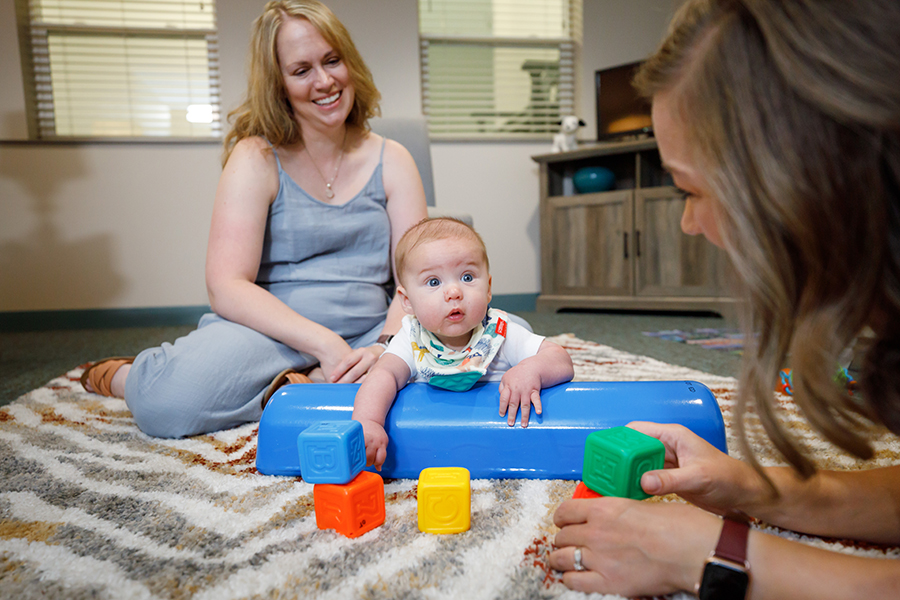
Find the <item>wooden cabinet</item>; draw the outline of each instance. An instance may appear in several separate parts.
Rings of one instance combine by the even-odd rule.
[[[651,140],[595,145],[570,152],[533,156],[540,166],[541,293],[537,301],[539,310],[557,310],[563,308],[586,308],[713,311],[730,314],[735,302],[728,295],[729,262],[725,254],[700,236],[688,236],[681,232],[680,223],[684,202],[661,165],[655,141]],[[576,193],[573,176],[582,168],[598,166],[611,170],[615,176],[614,190],[594,193]]]

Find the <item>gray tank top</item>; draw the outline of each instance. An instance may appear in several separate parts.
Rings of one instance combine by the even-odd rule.
[[[390,262],[390,224],[386,210],[386,197],[383,184],[383,141],[379,161],[370,179],[358,194],[342,205],[325,204],[308,194],[283,169],[274,148],[279,178],[279,191],[269,210],[262,256],[257,282],[300,314],[332,330],[349,340],[370,331],[384,322],[390,300],[392,273]]]

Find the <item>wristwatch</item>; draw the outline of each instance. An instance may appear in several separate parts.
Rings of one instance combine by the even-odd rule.
[[[390,343],[394,336],[392,335],[382,334],[384,335],[379,336],[377,340],[376,339],[376,344],[381,345],[385,349],[387,349]]]
[[[725,517],[723,521],[723,527],[715,550],[706,561],[701,578],[695,590],[700,600],[745,600],[748,596],[750,580],[750,566],[746,559],[749,524],[746,520],[741,520]]]

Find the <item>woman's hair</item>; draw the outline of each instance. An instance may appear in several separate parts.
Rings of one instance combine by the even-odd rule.
[[[402,281],[409,256],[415,248],[427,242],[448,239],[467,239],[479,247],[485,267],[489,270],[489,262],[486,247],[482,238],[471,226],[460,220],[450,217],[424,218],[405,232],[398,243],[395,250],[395,260],[397,277]]]
[[[371,73],[355,46],[347,30],[330,9],[316,0],[272,0],[266,4],[264,12],[253,22],[250,47],[248,87],[244,103],[227,116],[234,124],[224,140],[223,166],[227,160],[236,143],[246,137],[261,136],[276,146],[296,143],[302,141],[301,127],[294,117],[292,107],[288,99],[277,52],[277,33],[287,18],[299,18],[308,20],[336,52],[347,67],[355,93],[354,105],[347,119],[348,126],[367,129],[369,119],[380,114],[380,94],[375,86]]]
[[[674,117],[683,123],[692,157],[719,205],[722,240],[736,269],[745,310],[743,322],[749,346],[744,355],[736,418],[742,448],[758,468],[748,443],[743,414],[752,405],[776,448],[805,477],[816,470],[778,415],[774,389],[779,369],[791,360],[794,399],[812,425],[839,447],[865,459],[873,454],[866,437],[867,420],[878,422],[900,435],[900,84],[900,2],[889,0],[690,0],[677,14],[662,45],[637,74],[634,85],[648,98],[665,92]],[[869,325],[874,333],[859,376],[862,398],[850,396],[835,380],[839,355]]]

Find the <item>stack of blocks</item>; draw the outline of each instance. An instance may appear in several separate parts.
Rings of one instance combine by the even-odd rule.
[[[300,433],[297,439],[302,479],[314,485],[314,499],[317,528],[333,529],[350,538],[358,537],[385,523],[384,483],[379,475],[364,470],[366,460],[364,434],[359,421],[321,421]],[[574,493],[574,498],[590,498],[602,496],[625,497],[640,500],[648,497],[639,484],[644,472],[664,468],[665,447],[659,440],[626,427],[615,427],[591,433],[586,440],[582,478]],[[471,511],[470,472],[463,467],[435,467],[421,470],[417,492],[418,526],[421,532],[440,534],[460,533],[470,529]]]
[[[592,491],[598,495],[630,498],[640,500],[650,497],[641,489],[640,478],[645,472],[664,468],[665,446],[657,439],[627,427],[615,427],[594,432],[589,435],[586,441],[582,476],[585,489],[580,485],[574,497],[593,497],[587,492]]]
[[[361,424],[357,421],[325,421],[314,424],[299,434],[297,440],[302,479],[314,485],[314,502],[317,528],[332,529],[350,538],[358,537],[384,523],[385,519],[384,483],[379,475],[364,470],[366,460],[364,436]],[[467,469],[459,467],[425,468],[420,475],[418,490],[418,526],[422,532],[443,534],[464,532],[470,528],[470,475]]]
[[[321,529],[333,529],[350,538],[355,538],[383,524],[385,520],[384,484],[382,478],[374,473],[363,471],[366,461],[364,436],[361,424],[357,421],[323,421],[309,427],[300,433],[297,439],[302,478],[308,483],[314,483],[314,501],[317,527]]]

